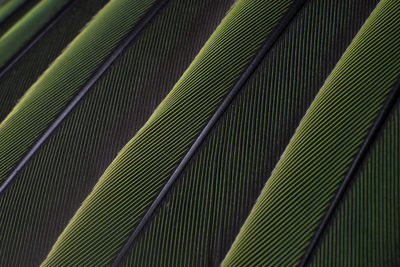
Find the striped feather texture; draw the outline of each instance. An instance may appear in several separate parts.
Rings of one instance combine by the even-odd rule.
[[[23,50],[18,52],[19,59],[14,58],[10,64],[6,64],[6,68],[0,69],[0,121],[4,119],[24,94],[48,67],[52,61],[56,59],[66,47],[79,33],[82,29],[91,19],[109,0],[93,0],[89,1],[76,1],[67,9],[65,13],[59,15],[58,21],[53,25],[41,36],[37,36],[28,42],[31,46],[27,51]]]
[[[57,15],[59,20],[53,25],[48,25],[49,29],[40,36],[36,36],[29,41],[29,49],[25,48],[17,53],[18,58],[15,58],[0,71],[0,122],[4,119],[24,94],[33,84],[39,77],[61,53],[74,38],[79,34],[82,29],[91,19],[109,0],[92,0],[88,1],[76,1],[62,14]]]
[[[2,183],[28,152],[39,138],[44,134],[46,130],[62,112],[77,94],[81,91],[85,84],[94,74],[104,61],[108,58],[118,45],[136,25],[140,19],[153,4],[154,0],[142,1],[115,0],[108,3],[95,17],[92,21],[67,48],[61,56],[57,58],[41,77],[37,80],[3,121],[0,125],[0,183]]]
[[[0,207],[10,211],[0,216],[0,234],[5,242],[0,243],[0,258],[4,259],[3,265],[15,263],[19,265],[40,264],[61,232],[106,168],[125,144],[131,139],[174,85],[215,29],[232,4],[232,0],[224,1],[181,1],[170,2],[120,56],[43,145],[0,197]]]
[[[43,265],[77,265],[81,264],[100,265],[111,263],[148,207],[171,175],[174,169],[224,97],[236,81],[262,44],[278,23],[280,19],[293,2],[289,1],[246,1],[238,1],[181,78],[144,126],[138,132],[109,167],[57,241]]]
[[[49,0],[42,0],[31,10],[4,34],[0,38],[0,51],[3,51],[0,54],[0,68],[4,66],[22,47],[26,45],[29,40],[36,34],[60,11],[72,0],[59,0],[55,1]]]
[[[227,266],[259,265],[268,266],[291,266],[300,264],[306,250],[319,224],[355,158],[369,131],[385,102],[400,72],[400,50],[397,45],[399,40],[400,8],[398,1],[385,0],[380,2],[329,77],[304,117],[268,181],[249,216],[243,226],[222,265]]]
[[[316,250],[310,266],[400,266],[400,179],[400,106],[398,105],[378,138],[360,171],[342,202],[323,239]]]
[[[0,121],[14,108],[0,126],[0,266],[135,266],[216,266],[319,266],[400,266],[400,183],[400,138],[400,5],[397,0],[265,0],[201,0],[113,0],[91,20],[92,16],[108,1],[43,0],[38,4],[34,0],[23,3],[0,24],[0,58],[8,58],[0,71]],[[0,0],[0,20],[8,2],[14,4],[20,0],[9,0],[4,6]],[[30,32],[29,23],[37,22]],[[46,34],[36,39],[40,31]]]
[[[249,213],[265,183],[310,104],[339,59],[375,6],[378,1],[369,1],[362,4],[358,1],[309,1],[300,12],[271,50],[216,125],[214,129],[183,172],[159,209],[127,253],[126,266],[218,266],[222,261]]]

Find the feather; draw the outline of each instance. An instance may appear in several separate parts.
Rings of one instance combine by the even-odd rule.
[[[0,234],[4,242],[0,242],[0,256],[6,265],[16,264],[20,265],[39,264],[44,258],[68,222],[104,171],[122,148],[140,128],[173,86],[210,36],[232,4],[232,0],[224,1],[186,1],[173,1],[164,6],[108,68],[88,92],[66,116],[62,123],[45,139],[14,177],[13,182],[6,187],[0,196],[0,209],[9,211],[0,216]],[[34,130],[39,120],[44,119],[55,105],[59,105],[61,110],[69,104],[66,100],[60,104],[61,93],[68,90],[80,91],[85,84],[85,79],[80,83],[72,77],[92,64],[99,64],[98,51],[100,44],[108,49],[112,43],[109,33],[130,26],[123,37],[118,32],[118,43],[123,42],[125,38],[136,26],[132,18],[144,3],[140,1],[113,1],[103,9],[85,29],[73,42],[42,76],[23,98],[6,121],[12,120],[17,116],[22,117],[23,129]],[[6,160],[28,140],[27,147],[32,146],[37,139],[24,140],[30,136],[23,134],[12,143],[8,136],[0,135],[0,140],[14,148],[3,154]],[[30,93],[40,100],[32,106],[26,102]],[[24,155],[17,154],[13,168]],[[91,60],[82,61],[82,51]],[[47,124],[40,122],[44,130],[49,126],[50,120]],[[8,161],[1,160],[2,169]],[[91,38],[97,39],[94,48]],[[130,22],[128,26],[120,24],[125,21]],[[92,74],[98,70],[92,67]],[[59,79],[63,79],[64,83],[59,83]],[[51,88],[47,88],[48,84],[53,84]]]
[[[75,1],[56,15],[54,19],[50,20],[40,32],[30,39],[28,43],[23,49],[18,51],[7,64],[0,69],[0,120],[1,122],[18,102],[18,101],[48,67],[62,52],[66,47],[79,33],[85,25],[109,0],[92,0],[90,1]],[[30,4],[35,1],[29,1]]]
[[[400,58],[399,39],[400,7],[395,0],[266,0],[202,0],[112,0],[84,27],[85,23],[106,3],[100,2],[76,1],[53,21],[54,13],[43,11],[49,19],[38,19],[43,34],[23,35],[22,43],[31,43],[23,49],[16,47],[14,61],[10,61],[0,76],[0,94],[7,96],[5,101],[15,101],[28,90],[0,126],[0,264],[7,266],[105,266],[273,266],[396,266],[400,263],[399,204]],[[68,36],[57,45],[53,44],[61,31]],[[49,58],[38,57],[38,51],[49,50]],[[3,106],[4,114],[10,111],[11,105]],[[24,18],[11,29],[24,24]],[[69,27],[79,15],[76,25]]]
[[[22,47],[26,45],[29,40],[49,21],[61,10],[66,7],[70,0],[58,0],[56,1],[46,0],[41,1],[25,15],[14,25],[6,32],[0,37],[0,51],[3,51],[0,55],[0,68],[4,67],[4,66]]]
[[[127,144],[108,168],[60,236],[43,265],[79,265],[85,263],[92,265],[102,265],[111,263],[145,213],[159,192],[168,180],[198,135],[239,78],[265,41],[269,37],[289,8],[293,5],[293,1],[246,1],[238,2],[224,19],[180,79],[145,124]],[[90,225],[85,223],[90,217]]]
[[[392,106],[399,94],[400,83],[396,83],[400,73],[400,50],[398,46],[400,23],[400,6],[397,1],[385,0],[379,3],[332,72],[305,115],[263,190],[221,266],[241,266],[246,265],[281,266],[306,265],[314,250],[324,228],[350,180],[358,173],[357,169],[365,159],[370,146],[375,143],[376,136],[383,122],[387,120]],[[280,240],[276,242],[267,242],[271,240]],[[384,257],[375,252],[375,256]],[[394,248],[387,247],[391,252]]]

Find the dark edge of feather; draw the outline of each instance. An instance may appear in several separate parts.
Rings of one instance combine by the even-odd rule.
[[[125,49],[142,31],[152,20],[169,0],[160,0],[155,3],[139,21],[134,28],[108,58],[99,68],[83,87],[82,89],[72,100],[59,115],[33,146],[7,178],[0,187],[0,196],[9,184],[11,183],[18,173],[30,159],[38,150],[41,146],[66,117],[100,78]]]
[[[118,266],[134,241],[142,230],[173,184],[202,143],[215,124],[223,114],[231,102],[246,82],[256,69],[268,52],[273,46],[292,20],[307,0],[297,0],[287,12],[271,34],[257,53],[246,69],[241,75],[238,80],[234,85],[229,93],[220,105],[199,135],[193,144],[158,195],[151,205],[148,210],[135,229],[121,250],[112,264],[113,267]]]
[[[368,134],[353,161],[349,170],[345,176],[342,183],[336,193],[333,199],[315,234],[312,238],[311,244],[309,245],[299,266],[302,267],[306,266],[310,261],[313,255],[314,250],[318,247],[318,244],[322,241],[326,228],[328,225],[345,194],[349,185],[356,175],[368,155],[380,133],[384,128],[386,122],[400,97],[400,77],[393,86],[393,88],[382,108],[374,123],[370,129]]]
[[[10,60],[1,68],[0,69],[0,79],[25,55],[26,55],[33,46],[40,41],[43,36],[51,30],[54,26],[78,1],[79,0],[74,0],[69,2],[68,2],[61,10],[57,12],[49,22],[42,29],[28,44],[24,46],[18,54],[17,54]]]

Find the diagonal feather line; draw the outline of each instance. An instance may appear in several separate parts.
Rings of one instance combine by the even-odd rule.
[[[0,187],[0,196],[9,184],[11,183],[18,173],[53,132],[80,101],[91,88],[119,56],[128,46],[142,31],[152,20],[165,5],[169,0],[159,0],[153,5],[128,35],[109,57],[100,67],[89,80],[82,89],[60,114],[34,145],[11,173]]]
[[[265,56],[273,46],[295,16],[307,0],[297,0],[283,17],[279,25],[274,30],[260,49],[244,72],[242,74],[234,85],[229,93],[208,122],[182,160],[158,195],[121,250],[114,261],[112,265],[114,267],[118,266],[133,242],[144,227],[173,184],[184,168],[218,120],[222,115],[231,102],[260,63]]]
[[[10,17],[12,22],[16,22],[19,20],[13,20],[14,18],[13,18],[18,12],[23,11],[22,14],[25,14],[28,9],[29,11],[32,6],[28,5],[31,4],[30,2],[25,0],[19,3],[14,4],[14,7],[11,7],[11,13],[10,11],[6,11],[6,15],[1,15],[5,11],[1,9],[8,9],[6,8],[13,5],[12,0],[0,0],[0,28],[4,26],[2,25],[7,25],[9,21]],[[15,18],[20,18],[21,17],[17,15]],[[10,27],[14,24],[9,24]],[[33,6],[37,4],[35,2]],[[2,30],[0,30],[0,32],[2,32]]]
[[[31,2],[29,1],[24,0],[19,6],[10,13],[2,18],[1,17],[2,9],[2,5],[7,3],[2,3],[3,0],[1,0],[0,1],[0,38],[24,16],[39,2],[38,0],[35,4],[35,0]],[[10,1],[8,0],[4,0],[5,1]],[[3,6],[6,7],[6,5]]]
[[[393,86],[392,92],[388,96],[381,110],[362,145],[359,150],[349,170],[344,178],[342,183],[334,197],[313,238],[312,239],[311,243],[307,249],[300,265],[300,267],[306,266],[309,262],[313,253],[322,237],[325,229],[328,225],[340,201],[344,195],[350,183],[353,179],[364,161],[378,136],[381,131],[390,114],[393,110],[400,96],[400,77]]]
[[[55,25],[73,6],[75,4],[79,1],[77,0],[73,0],[65,5],[48,23],[32,40],[32,41],[23,48],[21,49],[20,53],[19,53],[12,58],[4,67],[0,68],[0,79],[26,54],[27,54],[32,47],[38,42],[40,41],[42,37],[52,29]]]

